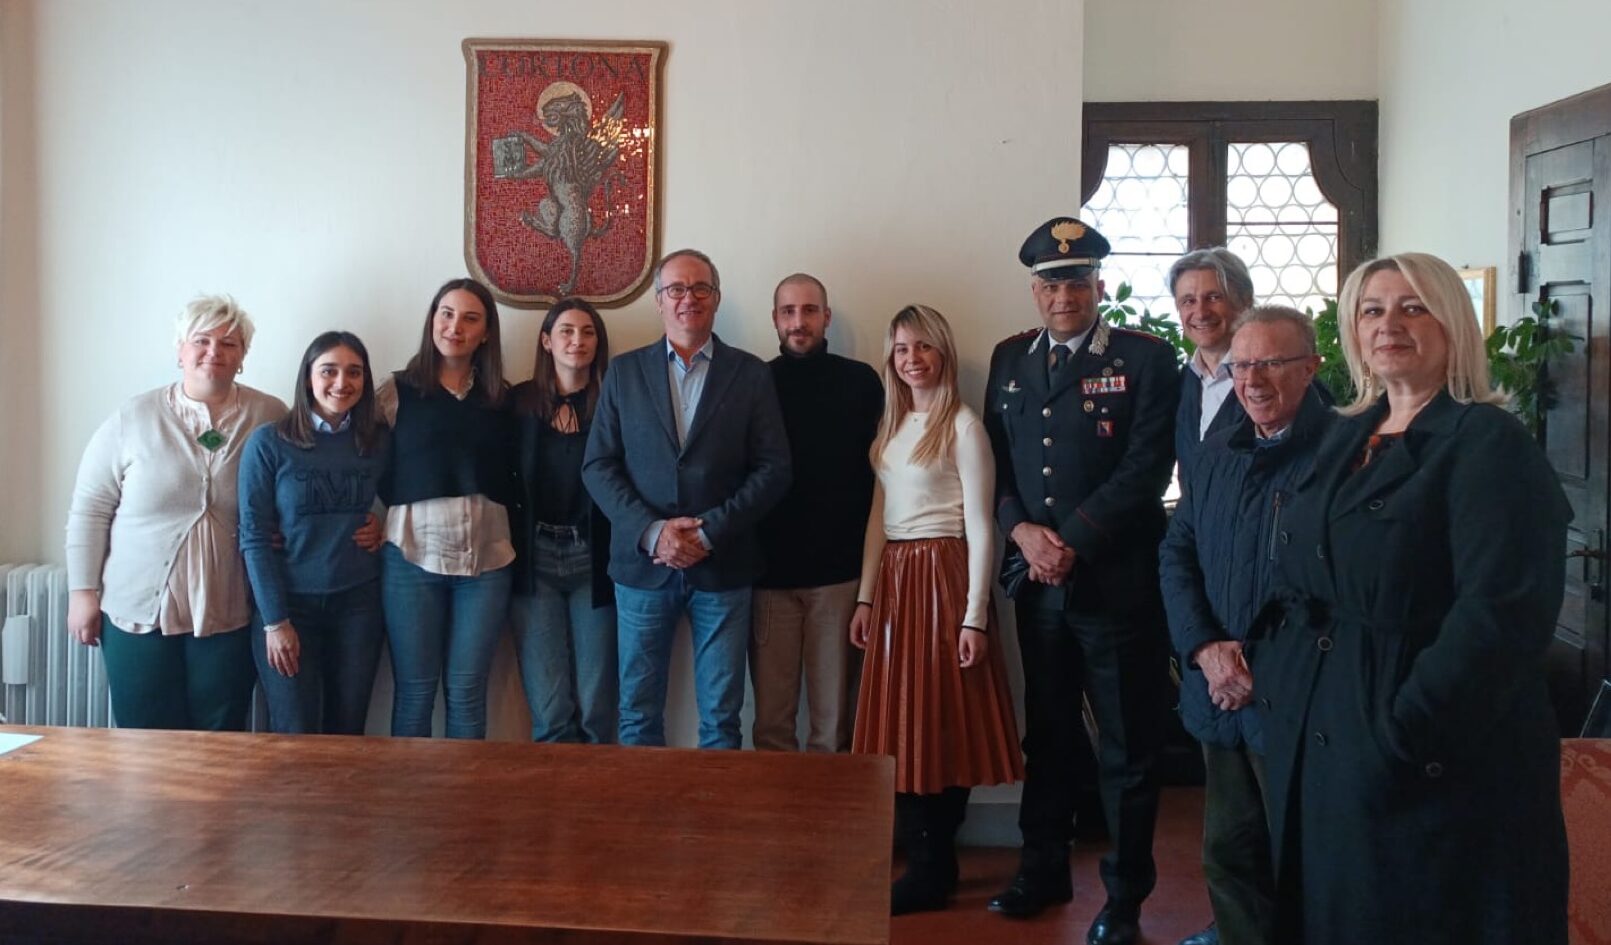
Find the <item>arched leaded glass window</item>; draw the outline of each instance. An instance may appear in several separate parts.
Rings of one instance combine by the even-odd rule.
[[[1115,244],[1103,273],[1110,289],[1128,281],[1136,299],[1157,314],[1174,314],[1164,277],[1175,258],[1190,249],[1225,244],[1250,264],[1257,300],[1319,310],[1323,297],[1336,297],[1343,274],[1376,253],[1376,146],[1377,110],[1374,102],[1213,103],[1089,103],[1085,104],[1082,215]]]

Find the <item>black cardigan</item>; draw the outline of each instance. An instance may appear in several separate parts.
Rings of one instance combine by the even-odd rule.
[[[515,387],[511,395],[514,410],[511,465],[515,471],[515,497],[509,508],[512,539],[516,552],[513,576],[513,593],[530,595],[535,589],[536,564],[531,551],[534,527],[537,491],[542,487],[538,474],[538,456],[545,438],[552,430],[547,419],[521,410],[518,406],[533,382],[529,381]],[[608,521],[589,496],[586,534],[592,559],[592,596],[594,608],[614,604],[614,586],[607,572],[610,546],[610,527]],[[579,466],[574,475],[581,479],[581,470]]]

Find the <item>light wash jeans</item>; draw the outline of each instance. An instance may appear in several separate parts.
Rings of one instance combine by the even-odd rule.
[[[506,621],[513,569],[507,566],[472,577],[433,574],[407,561],[396,546],[388,542],[383,548],[383,601],[395,686],[392,720],[392,735],[429,737],[438,683],[445,691],[446,714],[445,733],[448,738],[485,738],[487,682],[496,645]]]
[[[539,532],[532,543],[536,580],[533,594],[515,594],[511,600],[511,616],[524,691],[531,716],[533,741],[614,743],[617,736],[617,663],[616,612],[614,606],[593,607],[593,573],[590,545],[585,539],[559,537]]]

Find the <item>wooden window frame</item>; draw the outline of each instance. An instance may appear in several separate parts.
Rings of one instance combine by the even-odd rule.
[[[1309,146],[1313,176],[1323,195],[1337,207],[1339,284],[1355,267],[1375,256],[1378,244],[1378,103],[1342,100],[1291,102],[1096,102],[1083,105],[1082,183],[1081,206],[1087,205],[1104,178],[1110,145],[1130,143],[1176,144],[1189,146],[1188,248],[1226,245],[1226,201],[1229,143],[1303,141]]]

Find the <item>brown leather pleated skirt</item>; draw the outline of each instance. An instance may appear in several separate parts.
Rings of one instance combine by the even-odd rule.
[[[888,542],[884,547],[872,601],[872,629],[865,656],[852,747],[854,753],[891,755],[896,761],[896,791],[929,794],[954,786],[967,787],[1016,782],[1024,776],[1012,702],[992,609],[987,656],[983,662],[965,670],[959,664],[958,641],[966,609],[967,549],[960,537]]]

